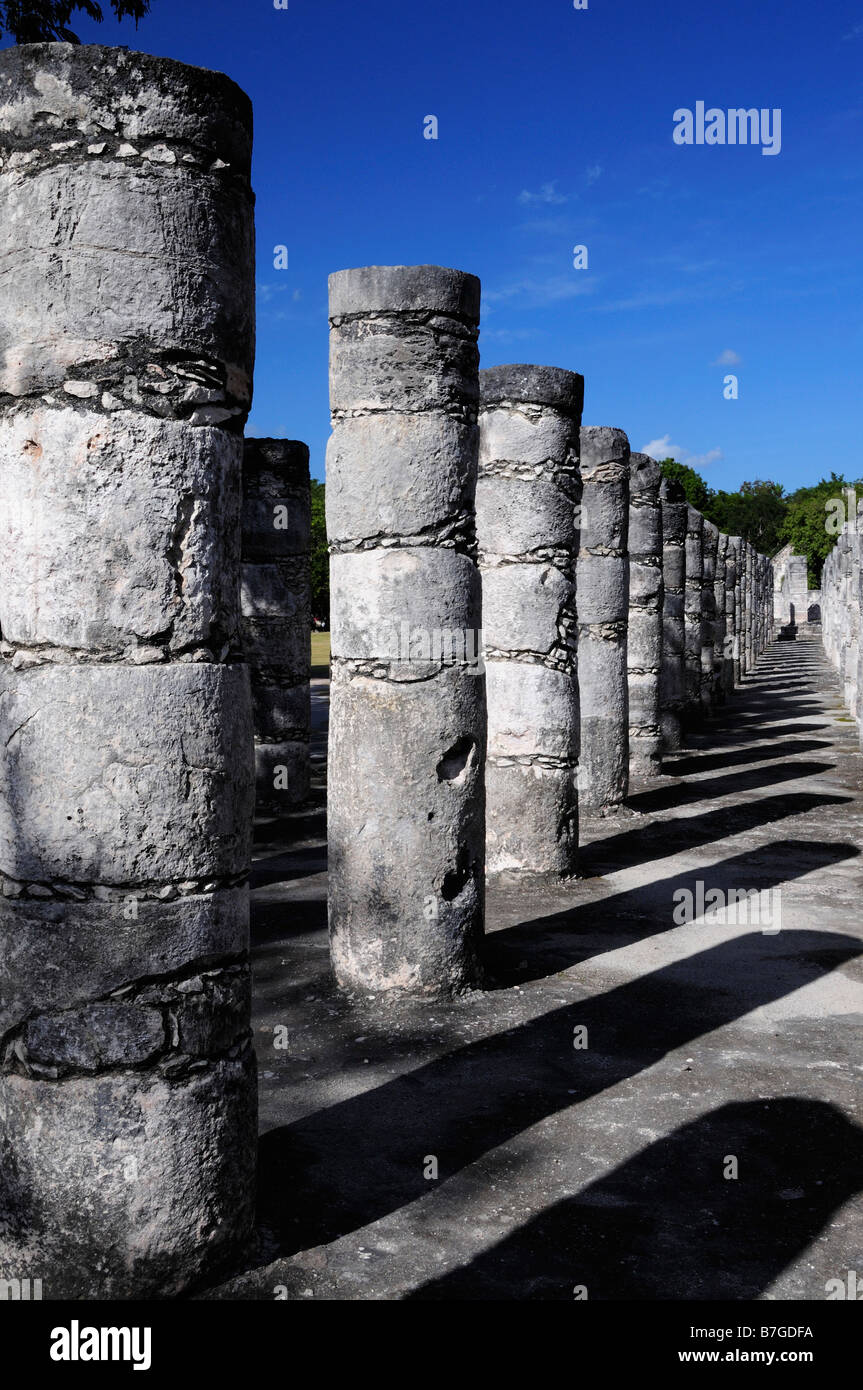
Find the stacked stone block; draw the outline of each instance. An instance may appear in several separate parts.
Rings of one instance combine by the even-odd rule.
[[[681,724],[686,701],[685,666],[685,598],[686,538],[688,509],[681,484],[663,479],[660,492],[663,550],[663,602],[662,663],[660,685],[661,720],[663,749],[672,751],[680,747],[682,734]]]
[[[701,657],[701,705],[704,714],[709,714],[715,702],[714,683],[714,673],[717,611],[715,593],[716,572],[719,530],[714,524],[705,519],[703,523],[702,542],[702,634]]]
[[[565,877],[575,871],[578,840],[578,764],[579,714],[575,609],[576,509],[580,501],[579,436],[584,378],[566,370],[512,364],[480,372],[481,399],[479,473],[476,494],[476,524],[482,585],[483,633],[488,705],[488,747],[486,773],[486,855],[488,872],[510,870]]]
[[[863,664],[860,639],[863,572],[861,561],[860,517],[853,517],[845,522],[834,547],[825,560],[822,572],[821,592],[822,639],[826,654],[838,673],[842,686],[844,702],[850,713],[861,721],[861,686],[863,682]]]
[[[724,673],[725,651],[725,639],[728,626],[726,573],[727,569],[728,536],[724,533],[718,535],[714,584],[715,625],[714,632],[713,693],[713,701],[717,704],[723,703],[725,695]]]
[[[476,557],[475,496],[478,455],[478,350],[479,282],[474,276],[434,266],[369,267],[339,272],[330,277],[332,435],[327,453],[327,522],[331,553],[332,671],[329,756],[329,905],[332,961],[337,979],[343,987],[429,994],[460,990],[477,982],[484,903],[486,697],[480,652],[480,580]]]
[[[308,446],[298,441],[246,438],[243,464],[242,571],[241,595],[243,647],[251,672],[256,757],[256,807],[259,813],[278,815],[302,803],[309,794],[310,664],[311,603],[310,582],[310,491]]]
[[[601,814],[621,806],[628,792],[629,759],[628,738],[627,625],[629,598],[628,509],[630,444],[622,430],[608,427],[583,427],[581,433],[582,508],[580,545],[577,564],[578,658],[581,734],[579,785],[579,805]]]
[[[0,392],[0,881],[0,1270],[42,1279],[45,1297],[120,1298],[177,1294],[231,1258],[251,1230],[256,1137],[255,1077],[249,1025],[248,888],[253,779],[250,689],[238,636],[242,429],[250,398],[253,355],[253,248],[250,104],[222,75],[116,48],[47,44],[11,48],[0,54],[0,237],[4,295]]]
[[[662,720],[660,687],[663,633],[663,526],[660,499],[661,465],[647,455],[635,452],[630,459],[628,536],[630,575],[627,649],[629,720],[629,775],[633,778],[649,778],[661,773],[662,745]]]
[[[687,722],[697,721],[701,714],[702,655],[704,624],[703,605],[704,590],[703,567],[703,542],[704,518],[696,508],[688,505],[685,550],[684,654],[685,660],[685,709]]]

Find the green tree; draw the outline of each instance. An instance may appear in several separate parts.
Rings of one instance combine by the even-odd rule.
[[[325,516],[325,484],[313,479],[311,483],[311,557],[310,561],[311,581],[311,604],[313,617],[323,620],[328,628],[330,599],[329,588],[329,562]]]
[[[678,482],[683,488],[686,499],[690,505],[703,512],[708,504],[710,496],[710,491],[704,479],[692,468],[669,457],[661,461],[660,467],[663,477],[669,480]]]
[[[762,553],[772,557],[783,543],[780,537],[787,510],[787,502],[782,484],[766,480],[757,480],[743,483],[737,492],[719,491],[712,493],[704,515],[727,534],[741,536]]]
[[[91,19],[99,23],[104,20],[101,6],[93,0],[0,0],[0,38],[8,34],[17,44],[38,42],[59,41],[76,44],[81,41],[69,27],[74,11],[82,11]],[[134,18],[136,24],[149,13],[150,0],[111,0],[111,8],[118,21],[126,17]]]
[[[846,518],[854,512],[843,489],[854,488],[858,500],[863,500],[863,479],[852,482],[832,471],[829,479],[823,478],[815,485],[799,488],[787,498],[787,510],[781,531],[780,545],[791,543],[796,553],[807,555],[809,588],[819,588],[823,563],[835,543],[839,528],[834,524],[827,524],[839,509]],[[832,504],[828,512],[827,503]]]

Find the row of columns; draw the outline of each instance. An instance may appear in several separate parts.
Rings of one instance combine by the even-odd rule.
[[[226,77],[124,50],[56,44],[16,47],[0,53],[0,253],[8,305],[0,357],[0,888],[0,1261],[3,1277],[47,1279],[51,1297],[172,1295],[214,1274],[241,1246],[252,1228],[256,1123],[248,951],[248,876],[257,755],[258,807],[277,810],[307,785],[308,629],[307,453],[278,440],[242,442],[250,399],[254,337],[250,103]],[[345,987],[430,994],[459,991],[479,983],[486,866],[565,876],[574,871],[579,800],[599,811],[622,803],[630,769],[658,771],[666,685],[665,530],[652,461],[632,456],[622,430],[581,427],[582,379],[571,372],[523,366],[478,374],[479,281],[440,267],[369,267],[330,279],[332,437],[326,467],[333,598],[330,772],[330,920],[334,972]],[[683,505],[679,718],[705,708],[715,667],[715,560],[704,522]],[[766,562],[742,546],[735,585],[738,680],[765,640],[760,585]],[[493,642],[482,654],[483,601]]]
[[[844,702],[850,713],[860,722],[862,715],[860,693],[863,688],[863,643],[861,639],[861,612],[863,601],[863,518],[854,516],[845,522],[833,548],[824,562],[821,584],[821,608],[822,638],[825,652],[840,676]]]
[[[577,872],[578,810],[607,815],[624,806],[629,780],[660,774],[662,758],[742,680],[771,636],[773,584],[769,561],[745,540],[721,535],[644,454],[632,454],[623,430],[580,425],[584,380],[572,371],[521,364],[478,371],[479,283],[461,272],[425,267],[366,267],[330,277],[332,435],[327,460],[327,520],[331,551],[332,675],[329,759],[330,928],[334,973],[345,988],[436,993],[478,984],[485,873],[512,872],[564,878]]]

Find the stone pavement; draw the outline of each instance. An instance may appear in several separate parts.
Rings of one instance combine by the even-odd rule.
[[[313,808],[260,827],[254,898],[255,1033],[261,1088],[260,1214],[257,1241],[243,1271],[203,1297],[365,1299],[825,1299],[825,1282],[863,1269],[861,1084],[863,799],[858,735],[818,641],[774,642],[728,703],[666,764],[667,776],[633,787],[623,813],[582,823],[581,878],[564,889],[499,880],[488,893],[487,988],[447,1005],[339,996],[331,983],[326,934],[326,852],[321,806],[326,686],[313,686]],[[770,916],[735,924],[682,919],[716,890],[758,890]]]

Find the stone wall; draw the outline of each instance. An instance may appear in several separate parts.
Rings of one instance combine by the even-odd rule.
[[[822,637],[825,652],[838,673],[842,684],[844,702],[850,713],[859,721],[861,717],[860,691],[863,686],[863,645],[860,640],[863,573],[861,562],[861,521],[859,517],[845,522],[834,547],[825,560],[822,572],[820,598]]]

